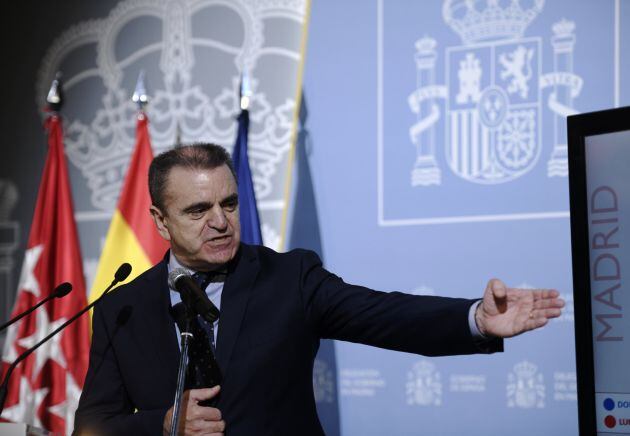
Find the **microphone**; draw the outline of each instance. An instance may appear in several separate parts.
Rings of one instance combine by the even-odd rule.
[[[219,317],[220,313],[217,307],[211,302],[206,294],[197,284],[188,272],[182,268],[175,268],[170,273],[168,279],[169,286],[181,294],[182,300],[186,306],[210,323],[214,323]]]
[[[64,282],[56,287],[50,294],[35,305],[23,312],[13,318],[5,323],[0,327],[0,332],[4,330],[8,327],[21,319],[25,316],[29,314],[39,307],[44,304],[48,301],[54,298],[61,298],[68,294],[72,289],[72,285],[68,282]]]
[[[0,387],[0,414],[2,413],[8,390],[8,382],[12,373],[18,364],[29,356],[33,352],[43,344],[49,340],[97,304],[114,286],[128,277],[132,269],[131,265],[127,263],[123,263],[116,271],[114,280],[111,283],[96,300],[86,306],[65,322],[59,327],[23,353],[8,367],[7,371]]]
[[[130,274],[132,270],[132,266],[126,262],[121,264],[115,273],[114,281],[110,285],[104,292],[103,294],[107,293],[115,284],[125,280]]]

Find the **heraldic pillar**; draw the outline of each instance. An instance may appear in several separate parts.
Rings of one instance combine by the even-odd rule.
[[[548,163],[548,176],[555,176],[566,177],[568,173],[566,121],[566,116],[570,115],[575,91],[570,80],[565,81],[559,80],[554,84],[552,96],[559,107],[566,108],[565,113],[554,110],[554,146],[551,157]],[[567,77],[573,77],[573,53],[575,42],[574,23],[566,20],[562,20],[552,25],[553,35],[551,42],[553,48],[555,73]]]
[[[435,65],[437,57],[435,49],[437,43],[433,38],[423,37],[416,42],[416,49],[415,60],[417,71],[417,97],[413,109],[416,113],[417,121],[410,131],[411,138],[416,148],[416,159],[411,176],[411,186],[418,186],[439,185],[441,181],[441,171],[437,165],[435,157],[435,124],[439,116],[439,108],[436,103],[435,96],[432,92],[435,84]]]

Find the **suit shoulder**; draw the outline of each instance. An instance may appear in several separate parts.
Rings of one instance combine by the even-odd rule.
[[[270,248],[260,245],[244,245],[245,249],[253,253],[263,261],[268,260],[268,261],[283,262],[301,261],[304,259],[312,259],[321,263],[319,256],[314,251],[298,248],[285,252],[278,252]]]
[[[162,261],[139,275],[129,282],[118,286],[108,293],[99,304],[103,310],[114,309],[123,305],[126,305],[131,303],[141,296],[142,293],[152,289],[152,284],[162,281],[165,285],[167,279],[166,270],[166,263]]]

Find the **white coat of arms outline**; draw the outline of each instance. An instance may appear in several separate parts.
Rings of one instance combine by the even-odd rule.
[[[544,155],[546,159],[548,177],[566,177],[568,173],[566,134],[564,127],[566,116],[576,113],[572,101],[581,93],[582,79],[573,73],[573,51],[575,43],[575,24],[563,18],[553,25],[551,43],[556,71],[542,74],[543,39],[539,37],[523,37],[527,27],[543,9],[544,0],[536,0],[532,2],[484,0],[473,2],[444,0],[442,11],[443,19],[460,37],[463,44],[445,49],[445,85],[436,84],[437,41],[427,35],[415,43],[416,89],[408,96],[408,104],[416,119],[409,130],[410,140],[416,149],[416,158],[411,171],[411,187],[424,187],[443,184],[442,167],[435,142],[437,129],[444,129],[444,159],[452,173],[469,182],[481,184],[497,184],[511,181],[529,172]],[[550,109],[553,117],[553,150],[542,150],[543,103]],[[543,102],[542,91],[550,88],[548,100]],[[439,104],[440,100],[444,101],[444,114]]]

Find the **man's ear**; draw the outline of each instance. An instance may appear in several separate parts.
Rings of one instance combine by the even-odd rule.
[[[151,205],[150,212],[155,223],[157,229],[159,233],[165,240],[170,241],[171,239],[168,229],[167,217],[161,210],[154,205]]]

